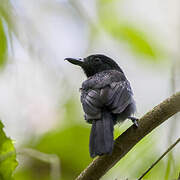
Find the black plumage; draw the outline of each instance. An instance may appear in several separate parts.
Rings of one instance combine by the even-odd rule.
[[[95,54],[83,59],[79,59],[67,58],[65,59],[73,64],[78,65],[83,69],[85,74],[86,74],[87,78],[82,84],[81,91],[81,101],[82,105],[85,115],[85,119],[87,122],[92,124],[89,147],[91,157],[94,157],[98,155],[108,154],[112,153],[114,141],[113,134],[114,125],[118,122],[121,122],[128,118],[132,120],[137,127],[137,119],[130,116],[135,112],[135,104],[131,87],[129,82],[126,78],[122,70],[115,61],[108,57],[104,55],[100,54]]]

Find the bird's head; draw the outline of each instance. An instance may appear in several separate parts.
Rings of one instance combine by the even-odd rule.
[[[108,57],[104,55],[100,54],[94,54],[96,55],[91,55],[85,58],[77,58],[79,59],[72,58],[68,58],[64,59],[66,60],[73,64],[80,66],[84,71],[87,76],[88,77],[92,76],[97,73],[107,70],[115,70],[119,71],[123,73],[121,69],[115,61]]]

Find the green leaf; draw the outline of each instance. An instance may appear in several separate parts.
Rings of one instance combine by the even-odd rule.
[[[3,22],[2,24],[2,20],[0,17],[0,67],[1,67],[5,64],[6,60],[7,52],[7,42],[6,35],[4,29]]]
[[[12,174],[15,169],[17,165],[15,149],[11,139],[7,137],[3,130],[3,125],[0,120],[0,180],[9,180],[13,179],[12,176]]]
[[[112,3],[113,2],[118,0],[99,0],[99,3],[102,4]]]
[[[126,42],[134,53],[149,57],[155,60],[156,60],[160,57],[160,53],[152,42],[150,42],[150,41],[145,33],[130,25],[130,26],[127,24],[120,24],[113,27],[111,28],[113,29],[108,29],[112,36],[117,40]]]
[[[145,57],[145,59],[158,60],[162,59],[166,56],[162,46],[161,47],[160,42],[158,42],[143,29],[140,29],[137,24],[134,24],[128,20],[124,21],[119,12],[119,9],[120,3],[121,2],[117,1],[99,0],[99,4],[98,8],[99,12],[99,20],[101,25],[104,30],[114,38],[118,42],[126,44],[129,49],[136,55]]]

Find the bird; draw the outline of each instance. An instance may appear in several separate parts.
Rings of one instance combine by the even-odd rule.
[[[81,96],[81,101],[82,107],[84,111],[84,117],[86,121],[92,125],[90,134],[89,147],[90,156],[93,158],[97,156],[107,155],[111,155],[113,151],[114,143],[114,127],[117,123],[121,123],[127,119],[131,119],[135,126],[138,127],[138,119],[132,116],[136,112],[136,107],[131,86],[124,73],[118,64],[114,60],[107,56],[103,54],[94,54],[84,58],[65,58],[65,60],[75,65],[80,66],[83,70],[87,78],[82,84],[82,87],[80,88]]]

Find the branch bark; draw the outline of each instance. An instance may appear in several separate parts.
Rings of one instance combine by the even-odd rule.
[[[139,127],[137,128],[133,125],[129,128],[123,133],[115,140],[114,149],[112,155],[107,155],[101,156],[95,159],[76,179],[77,180],[97,180],[99,179],[110,169],[123,157],[144,137],[153,130],[169,118],[175,114],[180,111],[180,92],[178,92],[155,107],[150,111],[143,116],[139,121]]]

